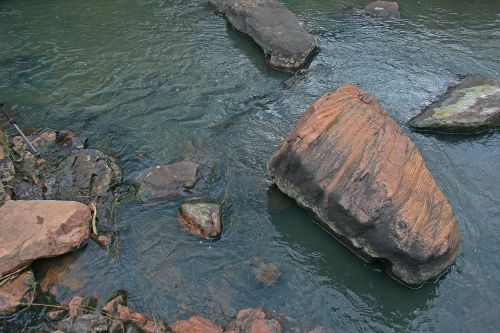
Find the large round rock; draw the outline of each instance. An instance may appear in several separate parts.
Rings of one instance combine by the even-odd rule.
[[[359,253],[369,258],[383,259],[389,263],[390,272],[404,284],[417,285],[437,277],[453,263],[459,253],[460,236],[458,226],[450,205],[433,178],[417,148],[399,127],[380,106],[376,99],[352,84],[347,84],[320,98],[305,112],[293,130],[273,155],[269,165],[270,174],[279,188],[303,206],[312,210],[326,229],[336,235]]]

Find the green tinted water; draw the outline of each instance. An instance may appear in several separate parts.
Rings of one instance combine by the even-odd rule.
[[[192,1],[0,0],[0,99],[18,105],[17,118],[22,127],[68,128],[89,137],[92,145],[119,158],[127,185],[144,167],[186,158],[206,163],[213,171],[200,195],[224,202],[225,235],[217,242],[202,241],[181,231],[175,218],[178,202],[142,206],[129,195],[119,207],[117,219],[120,247],[119,255],[108,255],[91,242],[77,255],[64,278],[78,280],[72,290],[62,288],[56,296],[60,302],[78,293],[106,296],[119,287],[129,290],[131,308],[170,321],[200,313],[222,323],[240,307],[265,306],[304,321],[336,327],[339,332],[496,332],[500,326],[500,223],[500,135],[497,131],[478,137],[441,137],[412,133],[405,123],[445,89],[458,75],[473,74],[500,77],[500,3],[496,0],[469,1],[463,0],[400,1],[401,21],[373,19],[356,10],[364,1],[286,1],[290,9],[299,15],[318,38],[321,46],[306,75],[294,78],[291,86],[281,84],[290,76],[267,69],[261,52],[250,40],[231,30],[223,19],[209,11],[204,0]],[[375,95],[421,150],[431,171],[454,207],[462,234],[462,255],[443,279],[413,291],[397,284],[373,265],[365,264],[310,221],[309,215],[273,188],[266,178],[266,164],[275,148],[314,99],[345,82],[353,82]],[[283,275],[273,287],[260,286],[253,278],[252,265],[254,257],[277,263]],[[35,313],[27,312],[10,325],[29,330],[36,321]],[[143,160],[134,156],[136,152],[145,153]],[[4,320],[0,329],[8,330]]]

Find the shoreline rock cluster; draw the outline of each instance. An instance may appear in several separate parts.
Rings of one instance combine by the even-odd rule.
[[[97,306],[99,300],[95,297],[75,296],[64,305],[54,306],[54,310],[49,311],[45,316],[48,322],[48,326],[58,333],[101,332],[120,333],[162,333],[166,332],[181,333],[270,333],[293,332],[316,333],[334,333],[335,330],[298,321],[290,317],[272,311],[268,311],[261,308],[247,308],[238,311],[234,319],[222,326],[202,316],[195,315],[185,320],[178,320],[172,323],[167,323],[161,320],[148,319],[145,315],[131,310],[127,303],[127,295],[125,291],[119,290],[99,310]]]
[[[89,149],[85,138],[77,137],[72,131],[57,131],[49,129],[43,129],[28,136],[28,140],[39,150],[40,155],[36,156],[29,151],[27,145],[20,136],[15,136],[9,141],[3,142],[0,151],[0,243],[0,316],[11,315],[31,302],[36,293],[31,263],[37,259],[54,257],[77,250],[87,242],[91,235],[89,226],[92,221],[94,231],[99,230],[100,236],[96,235],[96,240],[109,244],[113,231],[112,219],[113,207],[118,203],[113,189],[121,182],[121,170],[112,158],[95,149]]]

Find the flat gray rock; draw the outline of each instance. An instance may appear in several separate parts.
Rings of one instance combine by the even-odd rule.
[[[307,31],[305,24],[298,19],[294,14],[278,1],[274,0],[209,0],[209,4],[217,8],[226,18],[235,29],[249,36],[263,49],[267,62],[271,67],[289,72],[292,72],[303,66],[307,59],[317,47],[317,41],[315,37]]]
[[[497,79],[477,77],[467,77],[457,85],[449,88],[447,92],[435,102],[425,109],[423,113],[415,117],[408,122],[409,125],[417,130],[422,130],[453,133],[471,133],[483,131],[493,126],[500,124],[500,83]]]
[[[363,7],[365,11],[379,17],[385,17],[398,18],[400,17],[399,12],[399,7],[397,2],[383,1],[375,1]]]
[[[187,189],[193,188],[202,176],[202,166],[197,163],[189,161],[182,161],[168,165],[160,165],[152,167],[146,169],[135,179],[134,184],[137,190],[137,197],[144,202],[151,200],[164,199],[172,199],[181,195]]]

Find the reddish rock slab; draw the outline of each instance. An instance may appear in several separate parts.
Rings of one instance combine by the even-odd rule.
[[[170,328],[173,332],[178,333],[222,333],[223,329],[208,319],[200,316],[194,316],[187,320],[181,320],[177,321],[170,325]]]
[[[346,84],[316,100],[300,119],[293,130],[276,151],[269,164],[269,171],[277,186],[301,205],[312,210],[323,227],[367,259],[382,259],[388,263],[389,272],[404,284],[416,286],[441,275],[455,260],[459,253],[460,241],[459,229],[450,204],[437,185],[417,148],[374,98],[354,85]]]
[[[33,301],[34,293],[34,276],[32,270],[30,269],[23,272],[11,280],[7,279],[6,283],[0,285],[0,316],[8,316],[13,314],[20,310]]]
[[[0,207],[0,277],[5,275],[21,267],[26,266],[36,259],[57,256],[78,249],[90,237],[89,224],[91,213],[88,207],[82,203],[70,201],[33,200],[27,201],[16,201],[10,200]]]
[[[178,218],[183,228],[195,235],[209,239],[214,239],[220,237],[222,230],[222,206],[216,203],[199,201],[190,201],[192,202],[187,202],[181,205],[179,209],[179,214]]]
[[[232,333],[282,333],[282,328],[279,322],[274,319],[270,319],[266,318],[266,314],[262,309],[258,308],[247,308],[239,311],[235,320],[226,327],[225,332]]]

